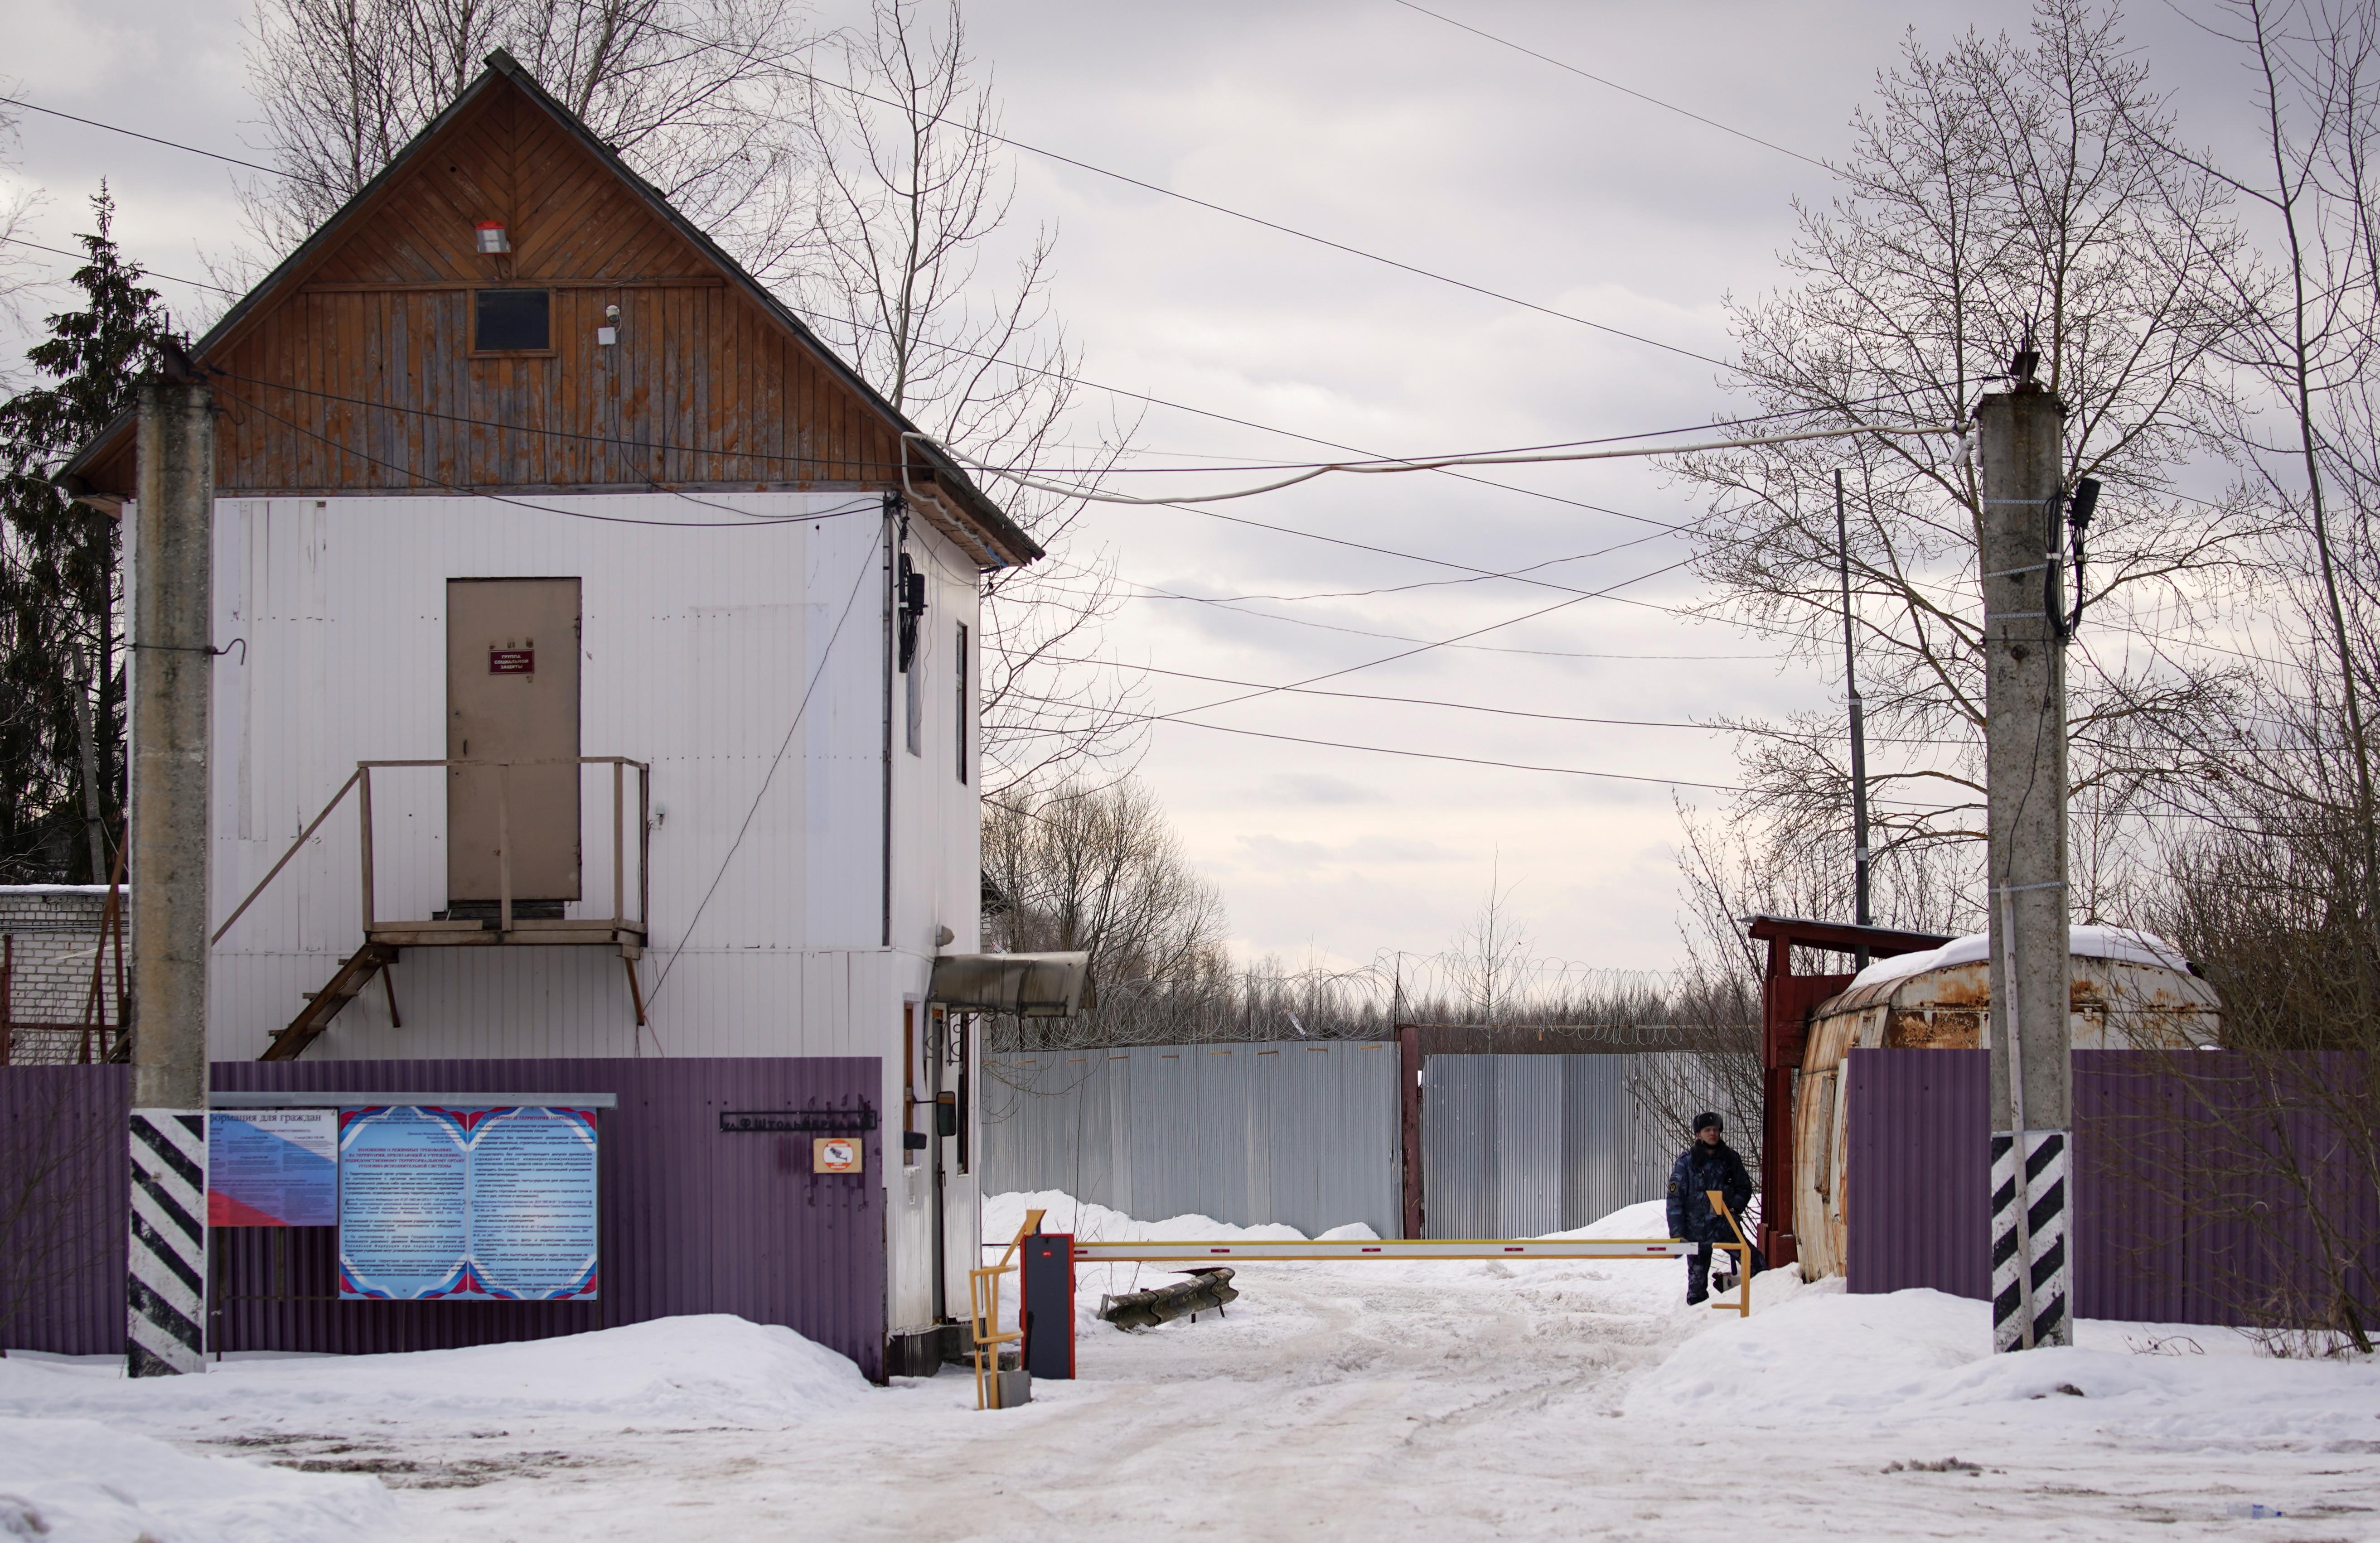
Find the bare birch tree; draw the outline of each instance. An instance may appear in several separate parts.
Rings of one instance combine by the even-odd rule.
[[[1785,289],[1735,307],[1742,392],[1796,426],[1961,425],[2021,346],[2038,349],[2042,378],[2066,403],[2067,485],[2087,476],[2105,484],[2083,587],[2087,616],[2069,676],[2077,910],[2087,916],[2115,902],[2135,864],[2127,818],[2204,776],[2240,674],[2175,645],[2224,615],[2218,589],[2249,562],[2259,517],[2245,497],[2209,505],[2177,485],[2185,463],[2220,448],[2228,405],[2218,351],[2241,325],[2238,300],[2177,277],[2192,265],[2237,256],[2221,184],[2180,163],[2156,138],[2168,119],[2114,13],[2074,0],[2040,0],[2029,39],[1966,35],[1937,54],[1912,38],[1862,114],[1831,204],[1803,209]],[[1841,633],[1833,476],[1846,472],[1851,578],[1886,914],[1894,912],[1895,854],[1938,847],[1971,853],[1983,838],[1983,619],[1976,566],[1981,487],[1964,441],[1946,437],[1871,438],[1692,458],[1678,468],[1709,500],[1699,567],[1717,590],[1708,609],[1766,632],[1785,657],[1838,670]],[[1738,721],[1748,791],[1734,812],[1788,846],[1835,831],[1848,871],[1848,742],[1831,714]]]
[[[821,80],[805,119],[816,168],[812,263],[794,289],[809,319],[903,411],[964,459],[1014,472],[1059,464],[1071,482],[1094,483],[1124,452],[1133,426],[1083,412],[1074,374],[1077,357],[1050,315],[1049,293],[1055,233],[1042,226],[1023,242],[1003,279],[987,274],[987,247],[1012,224],[1014,179],[993,138],[999,123],[991,79],[970,54],[956,5],[929,18],[914,0],[875,0],[868,28],[840,35],[821,54]],[[1055,786],[1094,768],[1128,765],[1143,736],[1132,677],[1056,662],[1096,653],[1102,623],[1120,603],[1107,555],[1080,557],[1071,548],[1084,503],[994,481],[992,490],[1050,555],[1028,568],[996,573],[984,580],[983,744],[990,796],[1018,786]]]

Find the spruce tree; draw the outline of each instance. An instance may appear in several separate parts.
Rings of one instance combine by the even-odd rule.
[[[70,501],[52,480],[75,452],[136,404],[138,377],[149,367],[166,321],[139,267],[124,260],[112,239],[113,203],[104,185],[92,200],[97,230],[79,238],[88,259],[68,281],[83,293],[84,307],[47,318],[45,336],[26,356],[45,381],[0,404],[0,881],[105,883],[124,810],[124,684],[118,621],[120,525],[110,513]],[[94,859],[87,792],[95,793],[102,855]]]

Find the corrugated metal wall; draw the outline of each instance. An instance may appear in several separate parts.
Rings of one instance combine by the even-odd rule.
[[[1670,1163],[1687,1138],[1646,1115],[1635,1092],[1635,1079],[1656,1074],[1689,1086],[1708,1077],[1691,1055],[1432,1055],[1423,1064],[1424,1233],[1428,1238],[1525,1237],[1583,1226],[1625,1205],[1662,1197]],[[1721,1102],[1714,1080],[1699,1101],[1716,1106]],[[1749,1129],[1730,1112],[1730,1127]]]
[[[2241,1323],[2243,1281],[2265,1289],[2304,1284],[2325,1242],[2293,1189],[2258,1163],[2226,1166],[2211,1151],[2225,1142],[2265,1142],[2262,1080],[2246,1058],[2224,1053],[2082,1051],[2074,1054],[2073,1229],[2076,1316],[2167,1322]],[[1849,1289],[1873,1293],[1922,1285],[1980,1299],[1988,1296],[1988,1051],[1853,1050],[1848,1061]],[[2306,1155],[2337,1237],[2373,1251],[2366,1272],[2380,1274],[2380,1202],[2366,1176],[2326,1172],[2322,1154],[2335,1145],[2310,1110],[2284,1119],[2289,1147]],[[2306,1055],[2297,1072],[2316,1085],[2370,1074],[2348,1056]],[[2288,1222],[2252,1229],[2233,1219],[2251,1201]],[[2225,1192],[2218,1203],[2198,1190],[2218,1184]]]
[[[1847,1283],[1854,1292],[1882,1292],[1923,1286],[1979,1299],[1989,1297],[1988,1050],[1852,1050],[1843,1075],[1845,1091]]]
[[[125,1344],[128,1113],[132,1084],[130,1067],[103,1066],[0,1067],[0,1346],[73,1355],[120,1353]]]
[[[218,1347],[357,1353],[426,1349],[557,1335],[683,1314],[722,1312],[791,1327],[880,1377],[886,1325],[881,1131],[867,1136],[863,1177],[812,1175],[808,1136],[720,1132],[719,1111],[875,1107],[882,1074],[874,1057],[784,1058],[216,1062],[212,1073],[217,1091],[615,1093],[619,1106],[601,1115],[600,1153],[601,1297],[591,1304],[338,1302],[334,1228],[216,1230],[213,1332]],[[0,1069],[0,1103],[13,1130],[51,1094],[43,1079],[78,1078],[75,1107],[104,1133],[114,1165],[90,1193],[111,1248],[106,1260],[53,1283],[41,1311],[6,1332],[10,1345],[70,1353],[119,1353],[124,1334],[125,1130],[130,1083],[127,1067]]]
[[[1390,1043],[1140,1046],[988,1056],[983,1102],[985,1192],[1054,1189],[1149,1221],[1195,1212],[1236,1224],[1284,1223],[1308,1234],[1359,1221],[1387,1237],[1399,1233],[1397,1052]]]
[[[1150,1221],[1192,1212],[1241,1225],[1281,1221],[1308,1233],[1359,1220],[1385,1237],[1402,1235],[1396,1047],[1386,1043],[1340,1043],[1326,1045],[1249,1043],[1085,1049],[993,1057],[984,1105],[986,1192],[1054,1189]],[[1423,1060],[1424,1233],[1429,1237],[1526,1236],[1585,1224],[1623,1205],[1661,1196],[1670,1163],[1686,1139],[1642,1115],[1633,1079],[1656,1071],[1683,1087],[1706,1075],[1691,1055],[1432,1055]],[[1719,1103],[1715,1083],[1702,1102]]]
[[[453,576],[572,575],[583,580],[582,751],[652,763],[651,954],[645,965],[656,1042],[673,1055],[892,1055],[900,990],[922,990],[940,922],[974,945],[978,894],[977,790],[955,776],[953,625],[974,618],[973,576],[941,536],[917,524],[909,542],[933,580],[935,630],[921,652],[929,713],[922,755],[895,752],[894,946],[908,956],[882,963],[884,558],[875,494],[711,492],[698,505],[663,494],[552,495],[539,501],[601,519],[501,511],[476,498],[228,499],[218,502],[216,628],[249,644],[224,661],[216,695],[213,910],[226,917],[353,772],[357,761],[443,755],[445,581]],[[488,949],[412,949],[394,972],[405,1029],[396,1031],[378,988],[350,1005],[310,1056],[633,1055],[639,1049],[621,962],[603,949],[552,949],[498,958]],[[360,942],[357,807],[353,794],[212,952],[212,1052],[224,1059],[252,1057]],[[374,773],[376,896],[382,919],[424,917],[445,905],[444,779],[434,768]],[[612,773],[590,766],[582,784],[585,898],[569,915],[609,915],[612,895]],[[636,886],[632,802],[627,883]]]

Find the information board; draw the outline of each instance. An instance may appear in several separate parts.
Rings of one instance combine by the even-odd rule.
[[[394,1106],[340,1110],[340,1296],[348,1299],[589,1300],[598,1296],[597,1144],[595,1111],[547,1106],[463,1108]]]
[[[208,1221],[210,1226],[329,1226],[338,1222],[337,1111],[326,1108],[212,1111],[208,1123]]]

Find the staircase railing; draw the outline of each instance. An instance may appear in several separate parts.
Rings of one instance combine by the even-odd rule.
[[[358,762],[356,770],[300,833],[296,840],[211,936],[210,945],[220,941],[311,838],[351,790],[359,792],[359,895],[363,930],[368,935],[376,926],[374,830],[371,811],[371,774],[374,769],[491,767],[498,769],[499,929],[506,934],[514,931],[509,808],[510,770],[516,766],[567,765],[581,766],[609,765],[613,770],[613,901],[610,918],[582,924],[645,933],[650,925],[650,765],[623,756],[583,756],[538,760],[416,759]],[[637,867],[637,910],[633,922],[628,917],[625,864],[625,775],[632,767],[638,774]]]

